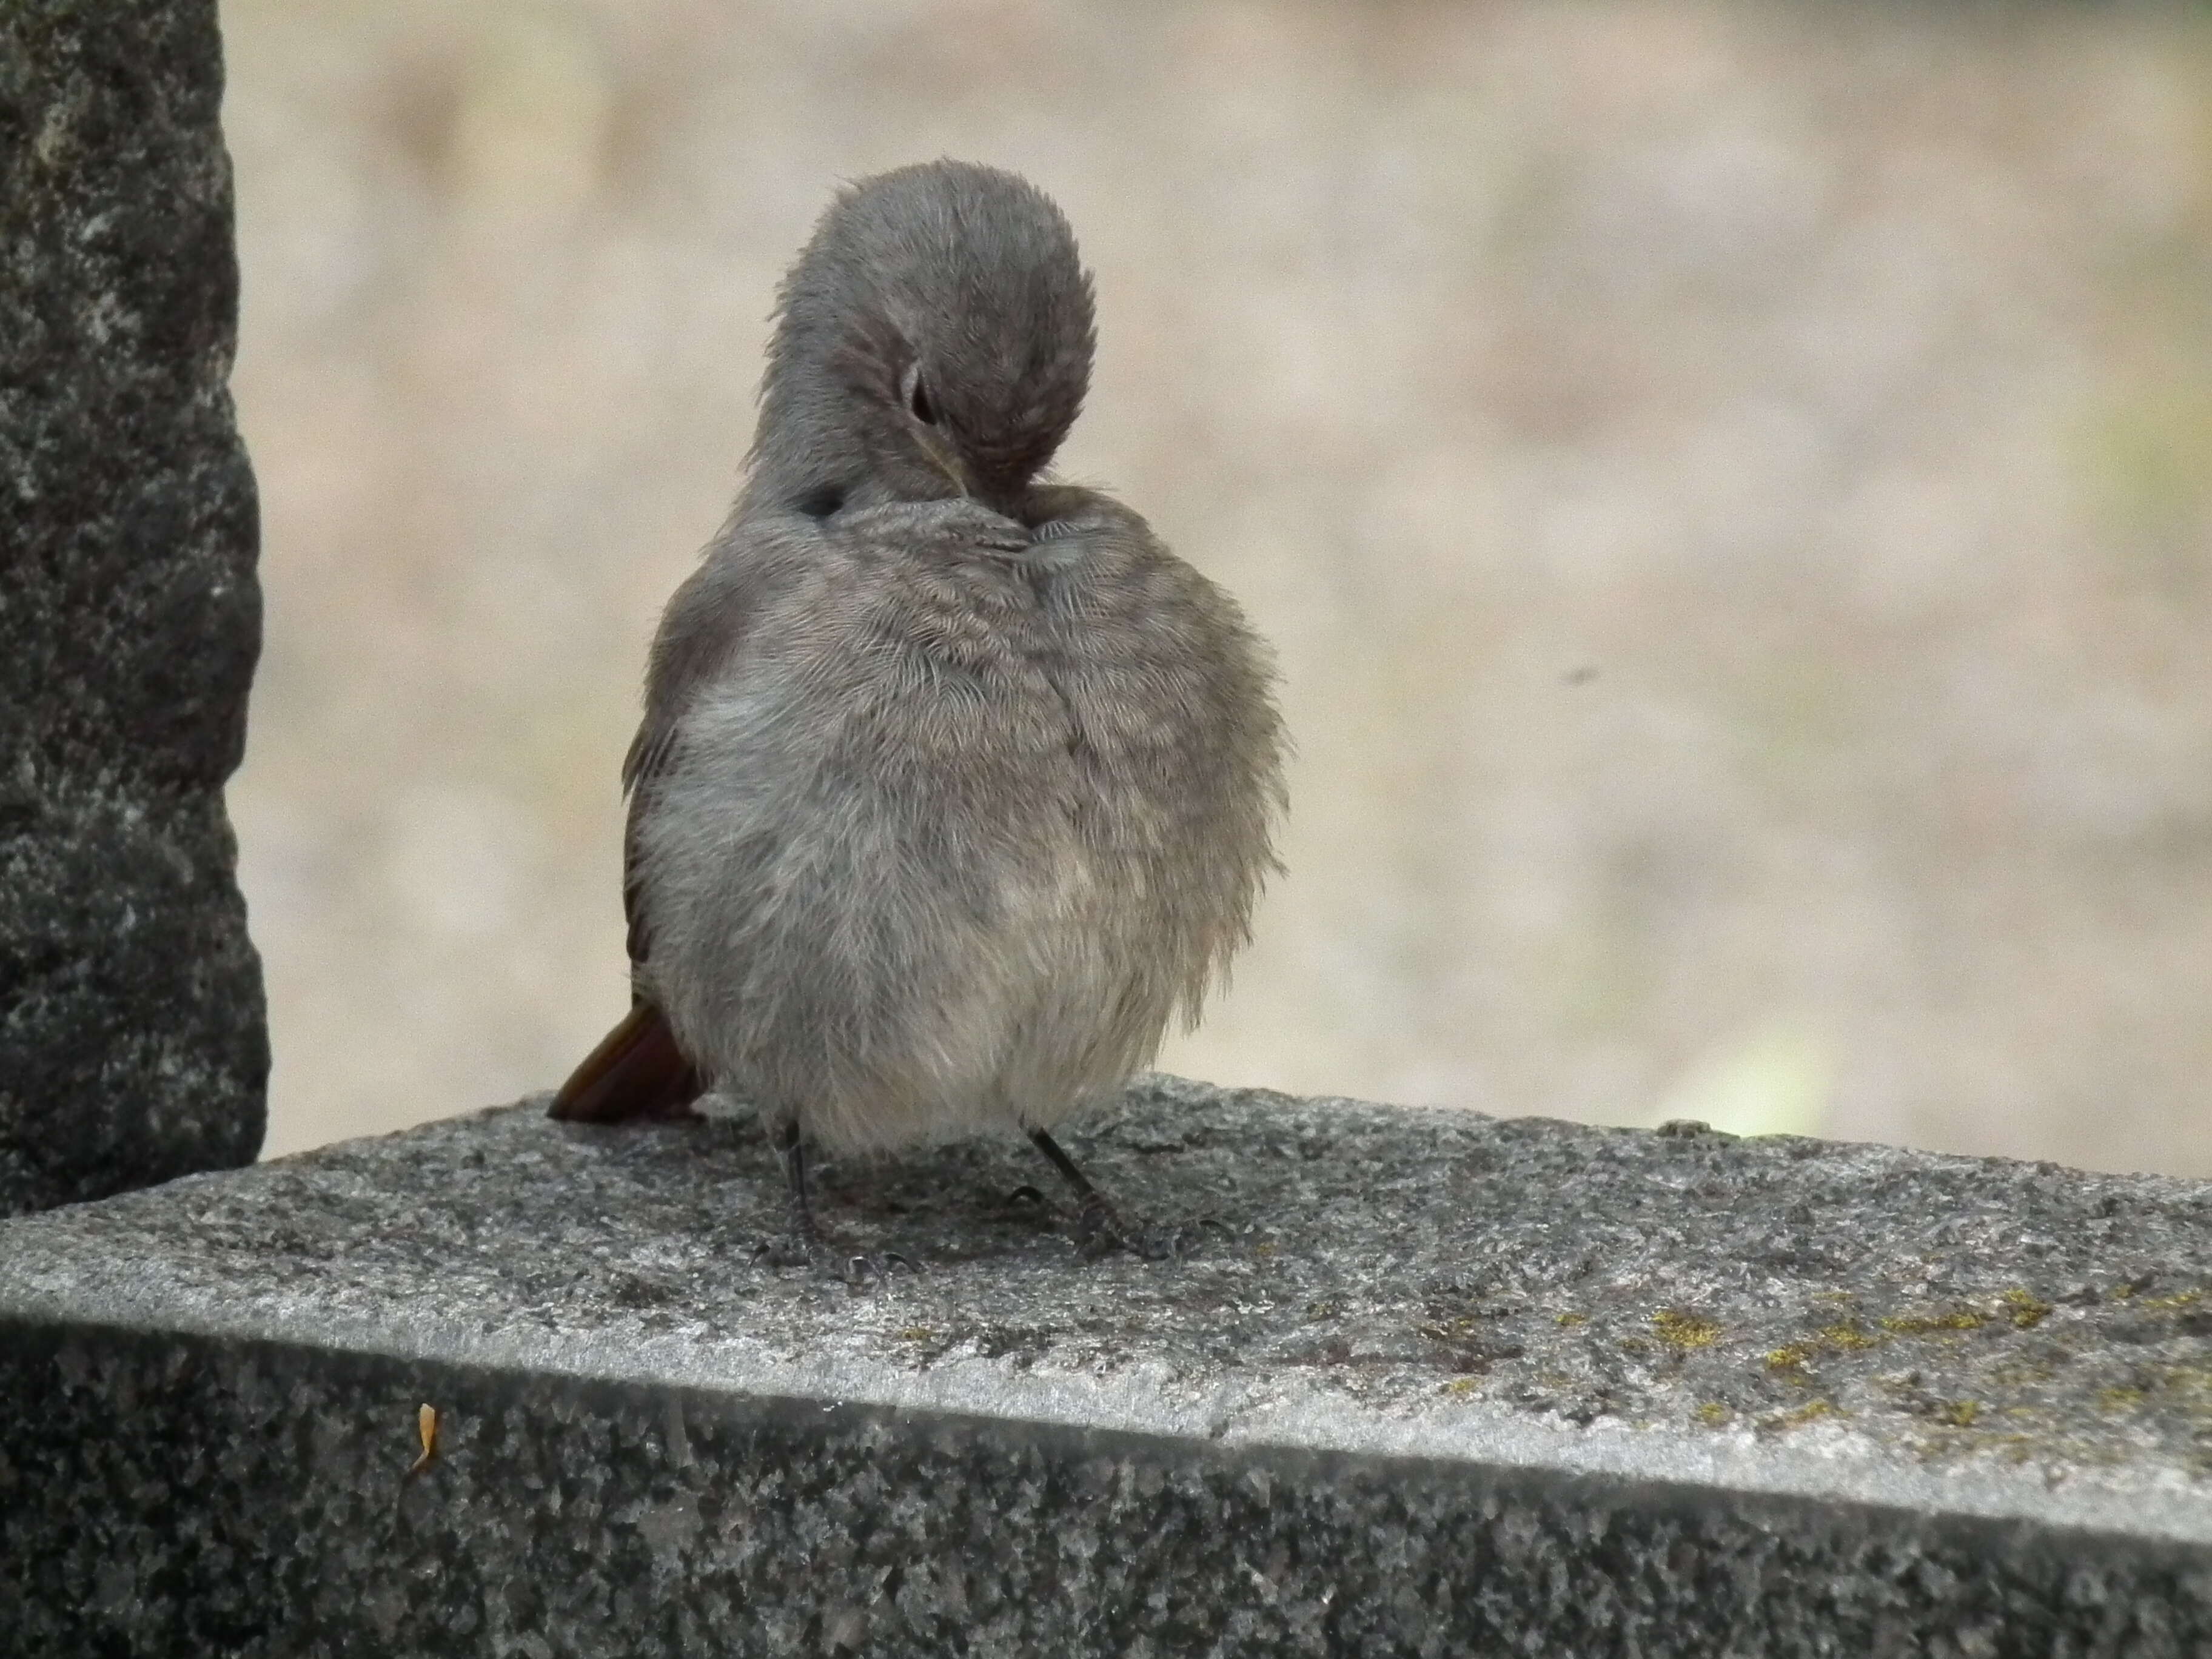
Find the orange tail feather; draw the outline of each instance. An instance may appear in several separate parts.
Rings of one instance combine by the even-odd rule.
[[[664,1017],[650,1003],[641,1000],[579,1065],[556,1096],[547,1115],[559,1120],[598,1123],[688,1116],[690,1105],[704,1091],[704,1080],[678,1048]]]

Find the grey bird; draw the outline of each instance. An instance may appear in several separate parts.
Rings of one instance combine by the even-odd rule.
[[[634,1007],[558,1092],[551,1115],[590,1122],[684,1115],[708,1088],[756,1104],[783,1157],[798,1252],[825,1259],[807,1194],[807,1149],[866,1152],[994,1128],[1025,1132],[1078,1194],[1077,1237],[1088,1252],[1145,1246],[1049,1133],[1148,1062],[1177,1012],[1190,1019],[1248,933],[1283,801],[1281,733],[1267,653],[1228,596],[1164,547],[1139,516],[1103,494],[1042,477],[1085,399],[1094,345],[1092,288],[1066,218],[1043,192],[1011,173],[943,160],[860,180],[835,198],[782,285],[746,480],[728,521],[668,605],[651,652],[642,723],[622,769],[629,801],[624,872]]]

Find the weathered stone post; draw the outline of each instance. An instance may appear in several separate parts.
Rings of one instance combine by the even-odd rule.
[[[214,0],[14,0],[0,11],[0,1215],[94,1198],[195,1170],[250,1163],[263,1136],[268,1054],[260,964],[248,940],[222,788],[243,752],[246,694],[259,642],[257,499],[228,392],[238,298],[229,164],[218,127],[222,68]]]

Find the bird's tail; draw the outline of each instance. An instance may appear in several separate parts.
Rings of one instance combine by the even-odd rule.
[[[548,1115],[561,1120],[599,1123],[687,1116],[690,1105],[704,1091],[704,1079],[678,1048],[665,1018],[650,1002],[641,1000],[575,1069],[554,1097]]]

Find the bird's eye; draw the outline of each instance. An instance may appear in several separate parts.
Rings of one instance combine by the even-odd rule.
[[[909,407],[915,418],[927,425],[935,426],[938,419],[937,410],[923,380],[917,373],[913,378],[908,398]]]

